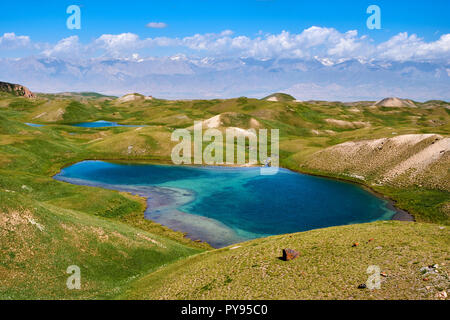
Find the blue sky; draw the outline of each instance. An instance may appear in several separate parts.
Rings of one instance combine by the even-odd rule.
[[[0,80],[28,84],[34,90],[45,92],[64,91],[96,91],[117,95],[135,91],[167,98],[205,97],[216,98],[245,95],[257,97],[276,91],[288,92],[301,99],[374,100],[392,95],[420,100],[450,98],[450,0],[415,1],[411,0],[250,0],[120,1],[108,0],[88,1],[43,0],[39,1],[21,0],[20,5],[13,1],[0,1]],[[65,12],[70,5],[78,5],[81,9],[81,30],[70,30],[65,26],[69,15]],[[366,23],[370,15],[366,11],[371,4],[381,8],[381,29],[370,30]],[[151,23],[165,26],[161,28],[147,27]]]
[[[235,0],[219,1],[215,0],[155,1],[116,1],[112,0],[84,1],[66,1],[56,0],[38,1],[22,0],[19,9],[16,1],[2,1],[0,5],[0,33],[7,32],[30,36],[34,41],[45,42],[55,42],[65,37],[76,34],[84,43],[103,34],[115,34],[127,32],[135,33],[142,37],[168,36],[173,37],[182,37],[198,33],[208,33],[231,29],[237,34],[253,36],[259,32],[278,33],[283,30],[298,32],[311,26],[333,27],[340,31],[357,30],[361,33],[368,34],[377,41],[385,40],[400,32],[416,33],[427,40],[433,40],[446,33],[450,33],[450,0],[419,1],[391,0],[384,1],[376,0],[312,1],[295,0]],[[366,25],[366,8],[373,3],[381,7],[382,13],[382,30],[367,30]],[[65,11],[70,4],[80,5],[82,12],[82,30],[69,30],[64,26],[68,16]],[[151,21],[168,23],[168,27],[163,29],[151,29],[144,26]]]

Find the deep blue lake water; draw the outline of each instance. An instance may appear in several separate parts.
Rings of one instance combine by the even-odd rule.
[[[84,122],[71,125],[71,126],[89,128],[95,128],[116,127],[145,127],[145,125],[125,125],[114,122],[99,120],[100,121],[90,122]],[[34,127],[42,127],[45,125],[29,123],[25,123],[26,125]]]
[[[278,174],[271,176],[261,176],[259,168],[201,167],[131,164],[117,164],[100,161],[84,161],[64,169],[54,178],[76,184],[93,185],[108,188],[128,191],[149,197],[146,217],[180,231],[186,232],[191,238],[204,240],[217,248],[245,240],[272,235],[297,232],[332,226],[368,222],[391,218],[396,212],[388,207],[388,202],[375,196],[357,185],[329,179],[300,174],[281,168]]]
[[[141,127],[138,125],[122,125],[115,122],[106,121],[102,120],[98,120],[100,121],[90,122],[85,122],[72,125],[78,127],[93,128],[112,127],[119,127],[117,126],[124,127]]]
[[[27,125],[31,127],[43,127],[44,125],[29,123],[24,123]]]

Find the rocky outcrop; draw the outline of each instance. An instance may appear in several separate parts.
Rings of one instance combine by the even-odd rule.
[[[18,84],[13,84],[5,82],[0,82],[0,91],[4,92],[8,92],[13,94],[17,96],[22,96],[28,98],[35,98],[35,96],[28,88]]]

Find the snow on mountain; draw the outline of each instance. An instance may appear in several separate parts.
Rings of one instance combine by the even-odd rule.
[[[275,91],[285,92],[304,100],[312,99],[331,100],[378,100],[387,96],[401,96],[416,100],[441,99],[450,101],[450,64],[425,62],[366,61],[359,59],[334,60],[317,58],[309,60],[294,59],[218,58],[209,57],[193,58],[181,54],[168,57],[156,57],[142,58],[136,55],[129,59],[99,58],[77,61],[70,61],[56,58],[32,57],[18,59],[0,58],[0,79],[7,82],[22,83],[35,92],[94,91],[112,95],[120,95],[130,92],[139,92],[163,98],[224,98],[240,96],[260,97]]]

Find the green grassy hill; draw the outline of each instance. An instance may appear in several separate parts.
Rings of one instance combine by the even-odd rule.
[[[53,205],[51,201],[34,201],[16,191],[4,189],[0,193],[0,245],[2,249],[0,268],[0,299],[80,299],[107,298],[121,292],[122,287],[138,277],[165,265],[201,251],[198,249],[188,247],[162,236],[157,235],[116,220],[109,220],[86,211],[65,209],[60,205]],[[70,265],[78,265],[81,270],[82,290],[67,290],[66,281],[69,276],[66,271]],[[111,207],[111,204],[102,201],[98,206]],[[126,197],[120,200],[117,196],[112,206],[121,200],[126,204]],[[34,192],[30,186],[25,185],[25,192]],[[64,199],[65,207],[75,198]],[[109,195],[109,200],[114,200],[114,196]],[[106,200],[105,194],[99,196]],[[80,196],[77,201],[83,201]]]
[[[298,299],[436,299],[438,293],[449,289],[448,266],[450,240],[448,227],[444,228],[436,225],[387,221],[367,224],[329,228],[294,234],[259,239],[222,249],[199,254],[173,264],[146,276],[131,284],[124,294],[117,297],[123,299]],[[375,264],[387,277],[381,277],[381,286],[380,290],[358,289],[359,285],[364,283],[368,280],[367,267]],[[283,248],[290,248],[301,252],[298,259],[283,262],[280,258]],[[421,269],[435,264],[439,265],[436,273],[427,274]],[[354,247],[355,242],[360,244]]]
[[[417,108],[375,106],[366,102],[359,103],[272,101],[244,98],[221,100],[179,100],[139,99],[123,103],[103,97],[39,96],[31,100],[0,92],[0,298],[110,298],[114,297],[197,298],[233,297],[240,298],[263,297],[309,298],[334,297],[372,298],[368,292],[355,290],[372,258],[399,281],[386,283],[398,284],[398,292],[384,291],[372,293],[375,298],[408,297],[431,298],[442,286],[424,294],[420,278],[415,278],[416,267],[434,263],[443,264],[448,260],[449,191],[445,184],[448,173],[448,152],[446,148],[417,178],[413,172],[393,180],[379,181],[395,162],[384,156],[374,156],[368,151],[349,166],[336,160],[334,149],[347,142],[398,137],[408,134],[433,134],[448,138],[450,130],[450,111],[447,103],[434,101],[423,104],[416,103]],[[212,251],[207,244],[194,242],[178,233],[143,218],[144,199],[115,191],[72,185],[51,179],[62,167],[87,159],[99,159],[155,162],[169,162],[172,148],[171,133],[175,128],[191,128],[194,121],[214,118],[220,118],[220,130],[230,127],[280,129],[280,151],[281,165],[294,170],[340,178],[361,183],[395,199],[399,206],[413,213],[418,221],[425,221],[431,224],[402,224],[393,222],[341,227],[256,240],[234,250],[224,249]],[[66,268],[72,264],[80,264],[87,286],[81,291],[70,291],[65,288]],[[142,124],[146,127],[79,128],[70,123],[105,120],[126,124]],[[285,245],[305,252],[309,259],[285,263],[276,259]],[[426,139],[417,145],[405,147],[398,161],[417,156],[425,148],[435,146],[432,140]],[[363,242],[372,237],[385,249],[382,256],[370,246],[347,248],[354,241]],[[342,294],[325,288],[325,282],[337,288],[345,284],[339,275],[341,271],[346,275],[355,272]],[[290,289],[274,291],[274,296],[267,296],[280,283],[287,285],[291,276],[297,280]],[[383,164],[384,171],[365,166],[366,156]],[[169,288],[166,294],[161,291],[158,273],[167,275]],[[309,276],[301,280],[297,278],[302,270]],[[174,283],[177,274],[183,277],[178,286]],[[43,124],[38,129],[24,123]],[[201,278],[192,268],[203,270]],[[266,271],[266,281],[258,280]],[[190,290],[187,282],[196,280]],[[248,279],[258,279],[252,286]],[[354,178],[364,174],[365,180]],[[333,253],[342,258],[333,260]]]
[[[93,92],[61,92],[63,93],[50,94],[42,93],[38,93],[37,96],[49,99],[56,99],[61,98],[59,99],[69,98],[78,100],[95,99],[115,99],[118,97],[114,96],[104,95],[99,93]]]
[[[262,100],[272,101],[287,102],[293,101],[296,100],[294,97],[288,94],[282,93],[275,93],[273,94],[272,94],[263,98]]]

